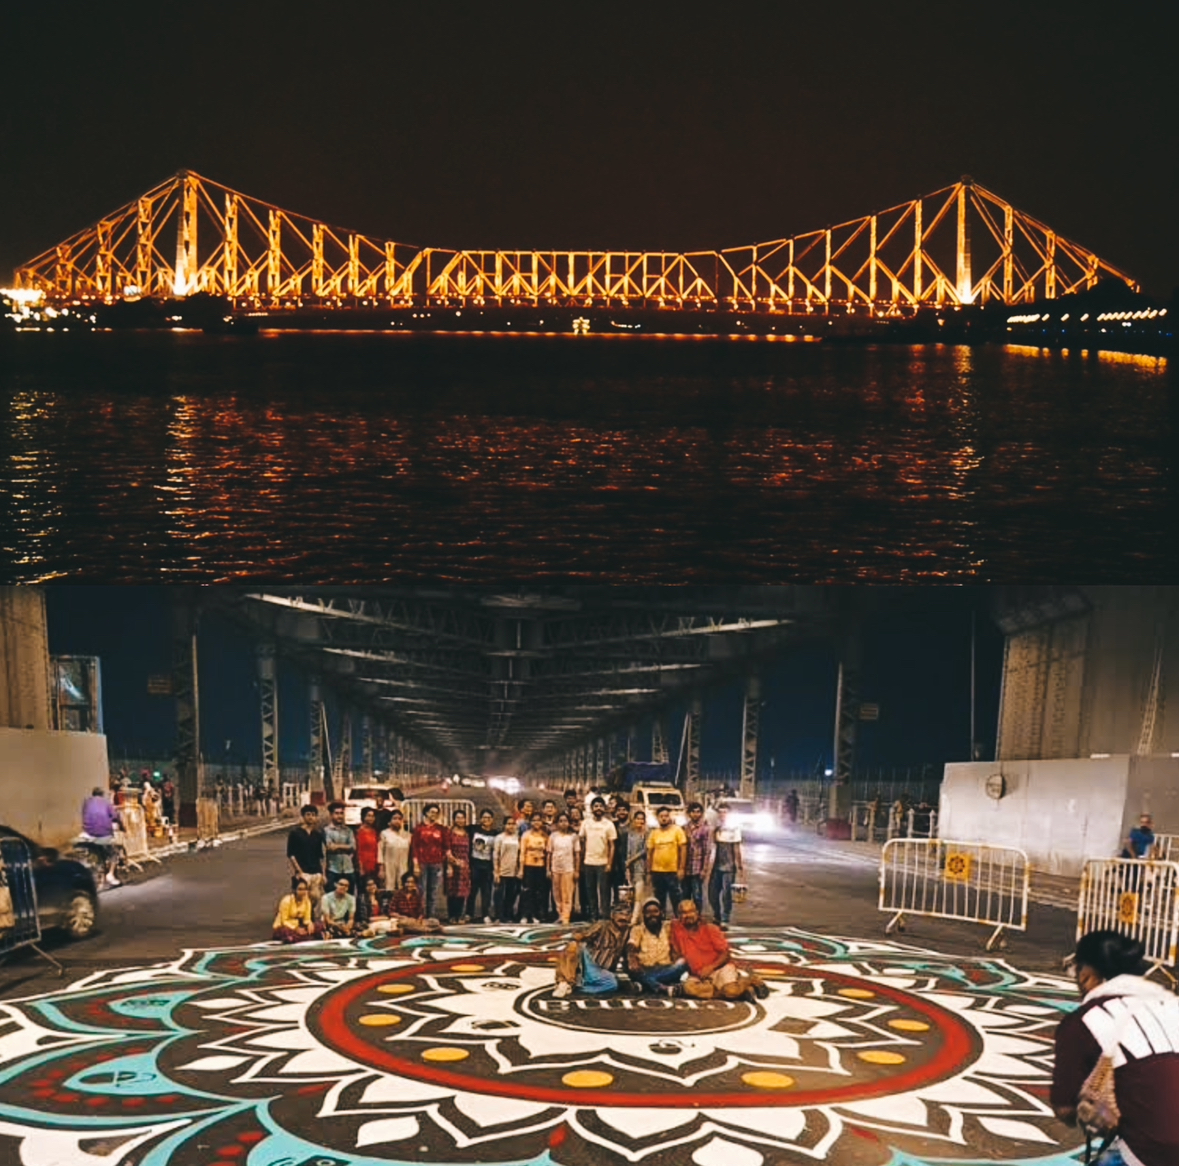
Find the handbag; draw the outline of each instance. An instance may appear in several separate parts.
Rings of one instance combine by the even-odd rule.
[[[1103,1045],[1099,1059],[1081,1087],[1077,1105],[1077,1121],[1086,1138],[1086,1166],[1096,1157],[1100,1157],[1116,1137],[1121,1118],[1116,1096],[1114,1058],[1119,1047],[1121,1034],[1131,1016],[1129,1005],[1116,1022],[1110,1043]],[[1092,1151],[1092,1142],[1099,1138],[1103,1140],[1094,1157]]]

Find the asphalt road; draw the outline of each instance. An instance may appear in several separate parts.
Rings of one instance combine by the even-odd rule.
[[[277,900],[286,890],[285,829],[206,850],[172,857],[130,883],[101,895],[99,929],[90,939],[69,945],[47,937],[46,948],[65,965],[70,979],[99,968],[174,959],[183,949],[248,944],[268,939]],[[877,867],[873,852],[866,844],[832,843],[799,829],[772,841],[746,843],[747,902],[736,909],[734,923],[739,926],[796,926],[835,936],[882,937],[887,917],[877,910]],[[1059,971],[1062,956],[1072,949],[1076,917],[1069,911],[1032,903],[1027,934],[1012,933],[1005,957],[1028,970]],[[921,918],[910,921],[904,939],[908,943],[966,957],[978,954],[990,931],[979,925]],[[21,952],[0,967],[0,994],[46,990],[59,983],[50,967],[30,952]],[[470,796],[478,811],[487,806],[502,818],[504,801],[491,790],[451,790],[438,796]],[[559,797],[555,791],[526,791],[531,795]]]

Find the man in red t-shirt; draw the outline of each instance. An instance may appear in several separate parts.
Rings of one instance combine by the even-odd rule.
[[[759,977],[740,968],[732,958],[727,938],[718,926],[702,921],[694,900],[686,898],[679,904],[679,917],[671,924],[671,944],[673,955],[686,961],[690,973],[683,986],[686,994],[699,999],[710,999],[717,996],[727,999],[750,998],[755,995],[761,999],[769,995],[769,989]]]

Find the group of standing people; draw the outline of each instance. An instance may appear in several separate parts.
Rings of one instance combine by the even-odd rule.
[[[703,914],[706,902],[716,923],[724,929],[731,921],[735,888],[743,883],[744,869],[740,832],[728,823],[725,807],[707,813],[699,802],[689,804],[687,824],[678,826],[667,807],[659,808],[652,823],[642,808],[633,809],[621,798],[594,797],[584,812],[578,791],[569,789],[562,808],[549,799],[538,807],[526,798],[498,822],[491,810],[483,810],[474,823],[459,809],[446,825],[435,802],[425,805],[421,821],[410,830],[401,809],[387,802],[363,809],[361,823],[354,829],[345,823],[343,802],[331,802],[325,825],[316,806],[305,805],[286,845],[291,888],[275,916],[274,935],[288,942],[326,935],[355,934],[392,919],[411,920],[420,928],[445,922],[595,922],[611,918],[613,902],[624,901],[637,924],[643,902],[650,897],[674,915],[686,898]]]

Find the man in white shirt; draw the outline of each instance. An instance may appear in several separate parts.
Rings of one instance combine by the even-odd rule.
[[[615,825],[605,814],[606,804],[602,797],[594,797],[591,803],[591,815],[583,823],[580,830],[582,850],[582,861],[588,900],[583,906],[589,922],[608,918],[610,914],[610,875],[617,836]]]

